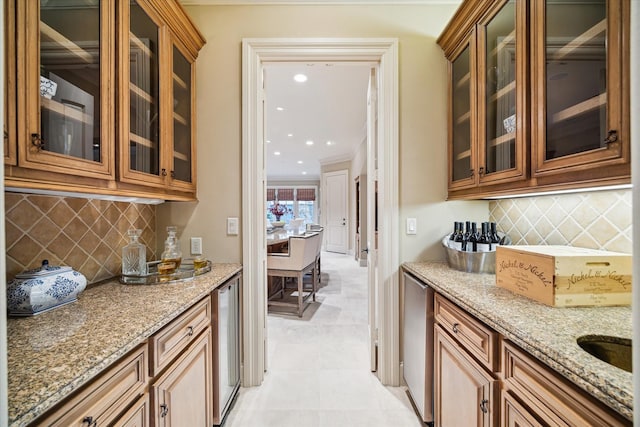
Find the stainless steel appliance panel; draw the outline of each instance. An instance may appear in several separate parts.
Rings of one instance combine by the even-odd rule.
[[[409,390],[410,395],[423,421],[429,423],[434,422],[433,407],[433,360],[434,356],[433,339],[434,316],[433,309],[434,290],[404,271],[403,275],[404,291],[403,332],[403,356],[404,378]]]

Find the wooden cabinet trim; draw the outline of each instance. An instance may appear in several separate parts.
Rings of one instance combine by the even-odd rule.
[[[503,361],[504,387],[506,391],[511,391],[529,406],[545,423],[575,425],[598,425],[621,426],[630,425],[629,421],[616,414],[602,403],[578,389],[572,384],[509,342],[504,340],[502,347]]]
[[[498,350],[498,333],[494,331],[466,313],[441,295],[436,293],[434,301],[434,310],[435,320],[474,357],[485,367],[489,370],[493,372],[497,370],[499,365]]]
[[[64,403],[55,409],[43,418],[36,421],[38,425],[58,426],[63,427],[72,426],[83,426],[84,417],[91,416],[105,425],[115,420],[129,405],[134,398],[143,394],[148,380],[147,374],[148,368],[148,346],[146,342],[103,372],[79,392],[73,395]]]
[[[150,369],[150,375],[155,376],[163,370],[192,342],[196,339],[201,332],[208,328],[211,322],[211,302],[209,297],[206,297],[171,322],[149,339],[151,361],[149,365]]]
[[[508,391],[503,390],[501,394],[501,426],[508,427],[543,427],[544,425],[526,408]]]

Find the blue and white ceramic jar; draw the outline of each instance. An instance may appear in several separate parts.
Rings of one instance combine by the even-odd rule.
[[[18,316],[31,316],[76,301],[79,293],[86,288],[86,277],[68,266],[50,266],[47,260],[43,260],[41,267],[20,273],[8,284],[7,293],[7,309],[9,315]]]

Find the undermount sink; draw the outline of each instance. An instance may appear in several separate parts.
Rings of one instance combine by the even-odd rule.
[[[595,357],[603,361],[626,371],[632,372],[632,340],[613,336],[595,335],[588,335],[577,338],[578,345],[584,350]]]

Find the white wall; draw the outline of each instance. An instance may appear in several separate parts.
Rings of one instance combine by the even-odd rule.
[[[267,5],[211,6],[190,6],[185,8],[207,40],[197,61],[197,75],[198,203],[166,203],[158,208],[158,226],[161,243],[164,226],[172,222],[182,228],[183,252],[188,249],[188,236],[203,236],[205,253],[215,261],[240,262],[242,257],[241,236],[226,236],[226,216],[241,216],[241,128],[241,42],[243,38],[300,37],[372,38],[391,37],[399,39],[400,187],[400,213],[404,230],[404,217],[418,217],[418,236],[402,236],[400,244],[400,260],[441,259],[445,254],[436,242],[452,228],[453,221],[469,218],[480,221],[488,219],[488,204],[484,202],[443,202],[446,195],[446,61],[435,41],[457,7],[453,4],[441,5]]]

